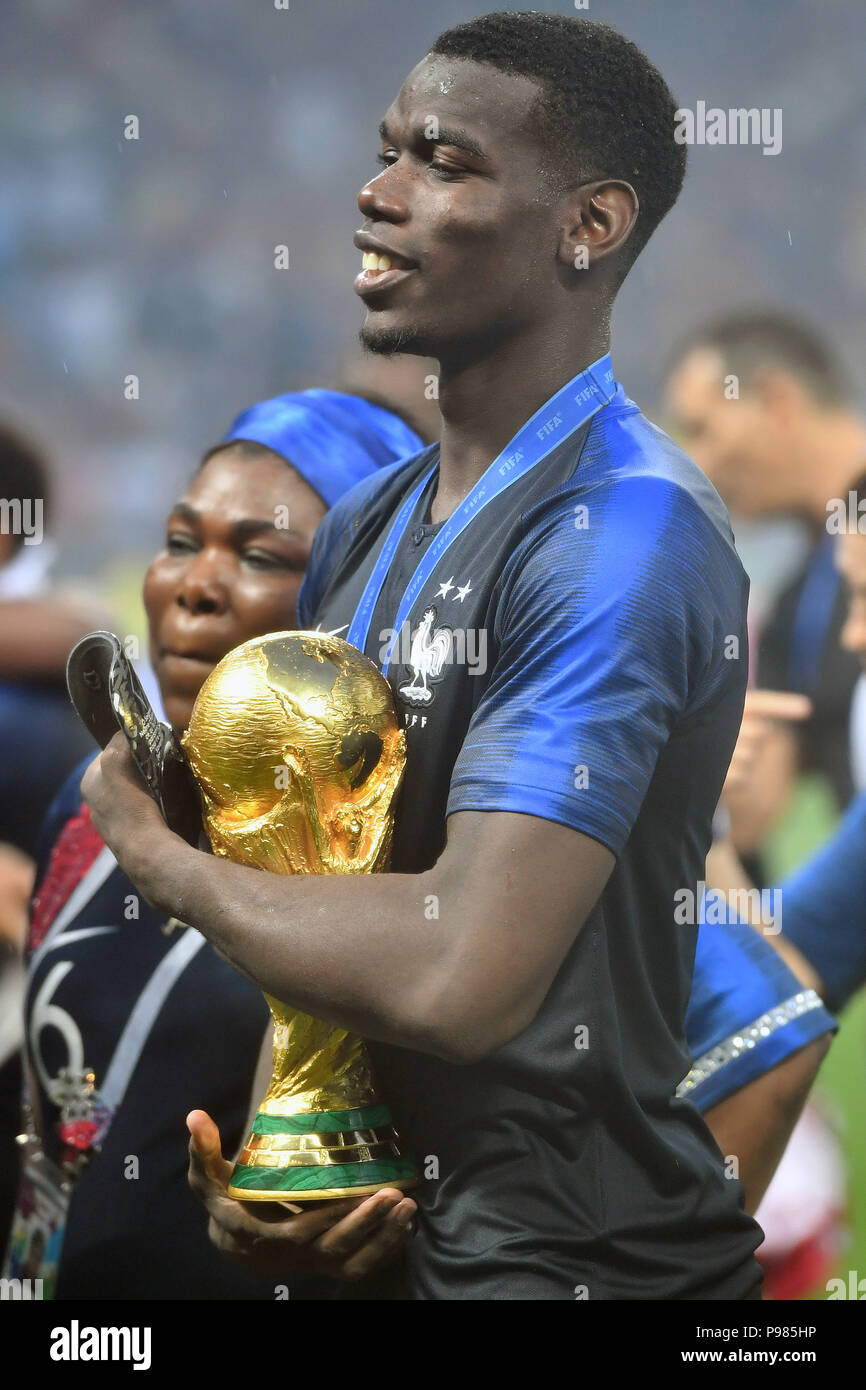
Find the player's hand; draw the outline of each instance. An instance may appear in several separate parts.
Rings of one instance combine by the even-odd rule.
[[[385,1189],[371,1196],[312,1203],[303,1208],[296,1204],[290,1212],[277,1203],[244,1203],[227,1196],[227,1185],[234,1166],[223,1158],[219,1131],[212,1118],[199,1109],[186,1116],[190,1139],[189,1184],[209,1212],[209,1238],[220,1252],[256,1271],[277,1276],[294,1272],[318,1274],[353,1283],[394,1260],[408,1239],[417,1204],[397,1189]]]
[[[119,864],[148,899],[148,867],[159,860],[159,847],[176,839],[166,825],[155,802],[148,793],[140,776],[125,736],[118,731],[94,761],[88,765],[81,782],[81,796],[89,807],[93,825],[114,854]]]
[[[782,729],[807,719],[812,711],[811,701],[805,695],[765,690],[749,690],[746,694],[742,723],[722,792],[722,800],[748,796],[752,790],[755,777],[759,775],[764,751],[769,741]]]

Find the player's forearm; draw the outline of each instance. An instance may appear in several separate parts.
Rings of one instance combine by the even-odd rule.
[[[736,1158],[738,1177],[744,1189],[746,1210],[752,1215],[757,1209],[781,1159],[824,1057],[831,1046],[831,1034],[825,1034],[810,1042],[766,1073],[707,1111],[704,1117],[726,1159]]]
[[[502,1047],[530,1023],[575,932],[574,894],[552,871],[563,862],[562,835],[531,817],[465,812],[452,817],[447,848],[429,872],[418,874],[280,876],[200,853],[168,829],[138,777],[124,737],[119,733],[86,769],[81,788],[94,825],[128,876],[155,907],[199,929],[240,972],[289,1005],[366,1036],[462,1062],[479,1060]],[[613,865],[612,854],[583,837],[576,847],[568,840],[589,911]],[[547,910],[542,912],[536,879],[510,872],[510,863],[533,862],[546,886]],[[531,846],[521,851],[518,837],[529,829]],[[534,931],[527,937],[526,922],[535,914]]]
[[[165,912],[199,929],[232,965],[268,993],[291,1006],[377,1040],[442,1055],[458,1050],[459,1019],[449,1018],[440,1003],[449,993],[454,951],[446,921],[458,919],[456,911],[431,920],[426,901],[433,890],[429,875],[323,876],[282,876],[257,871],[192,849],[176,837],[161,837],[159,852],[149,864],[144,859],[132,873],[145,896]]]

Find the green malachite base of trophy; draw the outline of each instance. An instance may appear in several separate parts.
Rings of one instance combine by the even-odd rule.
[[[418,1183],[416,1164],[399,1152],[389,1110],[384,1104],[364,1109],[280,1116],[259,1112],[253,1124],[252,1131],[233,1171],[227,1194],[242,1200],[275,1200],[291,1197],[298,1201],[372,1194],[384,1186],[406,1189]]]

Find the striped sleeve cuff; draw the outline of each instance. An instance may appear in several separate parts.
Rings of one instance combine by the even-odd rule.
[[[697,1058],[689,1072],[677,1088],[676,1097],[690,1099],[702,1113],[765,1073],[811,1041],[827,1032],[836,1030],[837,1024],[813,988],[800,992],[780,1003]]]

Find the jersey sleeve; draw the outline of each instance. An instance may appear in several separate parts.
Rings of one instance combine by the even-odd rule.
[[[826,987],[825,996],[831,1008],[841,1010],[857,989],[866,983],[866,794],[860,794],[851,805],[831,840],[783,883],[777,891],[781,896],[782,932],[801,952],[818,973]]]
[[[576,504],[574,491],[549,506],[504,571],[494,633],[495,664],[487,687],[473,715],[452,774],[447,813],[463,810],[517,811],[556,821],[594,837],[619,855],[636,820],[660,752],[675,725],[730,690],[733,662],[725,659],[725,642],[731,633],[744,643],[745,580],[735,552],[687,492],[664,478],[652,475],[627,478],[588,492]]]
[[[680,1097],[688,1097],[702,1113],[764,1074],[809,1042],[837,1027],[814,990],[804,988],[772,945],[750,925],[730,918],[717,924],[700,921],[692,987],[686,1019],[686,1033],[694,1064],[676,1092]]]

